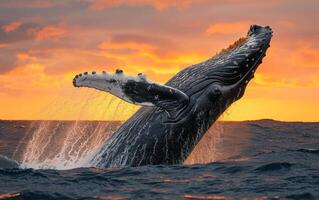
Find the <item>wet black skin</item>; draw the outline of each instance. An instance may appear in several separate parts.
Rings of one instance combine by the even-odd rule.
[[[165,110],[158,107],[143,107],[121,126],[106,143],[100,153],[91,162],[98,167],[110,167],[133,166],[160,164],[180,164],[185,160],[205,133],[224,111],[234,102],[242,97],[248,82],[253,76],[255,71],[263,58],[268,47],[272,36],[272,30],[268,27],[262,27],[255,25],[250,28],[247,41],[240,46],[227,52],[214,57],[204,62],[189,67],[183,70],[165,84],[178,89],[188,95],[189,99],[181,106],[175,105],[176,109]],[[252,40],[257,42],[251,45]]]

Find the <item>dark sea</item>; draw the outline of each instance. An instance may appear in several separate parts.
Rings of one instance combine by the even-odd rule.
[[[124,199],[257,199],[319,199],[319,123],[280,122],[271,120],[262,120],[258,121],[232,122],[217,122],[203,138],[183,165],[164,166],[166,165],[102,169],[91,167],[88,161],[110,135],[122,123],[118,122],[80,121],[0,121],[0,199],[111,199],[115,200]]]

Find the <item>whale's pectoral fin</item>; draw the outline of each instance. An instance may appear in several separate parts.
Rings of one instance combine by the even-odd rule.
[[[144,74],[138,74],[138,76],[125,76],[122,70],[116,70],[116,74],[109,74],[103,71],[102,74],[97,74],[94,72],[90,73],[90,74],[86,72],[82,74],[76,75],[73,81],[74,87],[86,87],[93,88],[110,93],[130,103],[145,106],[156,106],[161,108],[169,112],[180,109],[188,104],[189,98],[185,93],[175,88],[174,88],[149,81],[146,78]]]

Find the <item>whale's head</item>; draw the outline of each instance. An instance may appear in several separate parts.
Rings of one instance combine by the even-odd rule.
[[[197,109],[196,112],[205,115],[205,113],[209,115],[207,118],[211,118],[215,119],[233,103],[242,97],[249,81],[254,77],[254,74],[261,63],[266,51],[269,46],[272,35],[272,31],[270,27],[263,27],[255,25],[252,25],[249,30],[246,37],[242,38],[237,41],[227,49],[223,50],[218,54],[212,58],[206,61],[187,68],[182,71],[173,79],[168,83],[172,86],[178,88],[187,94],[191,100],[187,110],[192,109]]]

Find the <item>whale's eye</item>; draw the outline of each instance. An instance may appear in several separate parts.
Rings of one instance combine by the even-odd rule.
[[[220,89],[216,87],[215,88],[214,87],[212,91],[214,95],[220,95],[221,93]]]
[[[222,91],[221,93],[221,90],[219,86],[212,86],[210,89],[208,96],[212,99],[216,99],[217,97],[221,95]]]

